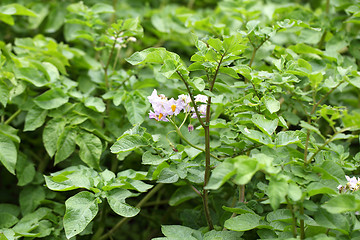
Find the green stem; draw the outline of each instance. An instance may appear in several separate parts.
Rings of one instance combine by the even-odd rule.
[[[170,122],[174,125],[176,133],[179,135],[182,140],[192,147],[205,153],[206,153],[206,150],[199,147],[193,144],[184,137],[180,130],[176,125],[174,122],[169,119]],[[218,160],[221,160],[218,157],[210,153],[210,156]],[[173,132],[172,130],[170,133]]]
[[[95,233],[92,237],[91,240],[96,240],[103,234],[105,227],[105,221],[107,209],[107,205],[106,201],[105,201],[102,206],[102,210],[101,211],[99,225],[96,232]]]
[[[295,216],[293,206],[290,202],[287,196],[286,199],[286,200],[288,204],[288,206],[291,212],[293,222],[292,220],[292,227],[293,237],[296,238],[297,238],[297,218]]]
[[[344,80],[342,80],[334,87],[322,97],[319,101],[314,104],[311,112],[310,115],[312,115],[315,113],[316,109],[320,104],[323,101],[334,91],[343,83],[346,81]],[[307,160],[308,153],[308,149],[310,136],[310,131],[308,128],[307,133],[305,146],[304,153],[304,165],[306,166],[313,158],[315,154],[310,158],[312,159]],[[311,124],[311,116],[308,116],[308,124]]]
[[[197,108],[197,106],[195,102],[195,99],[190,89],[189,85],[182,75],[179,71],[176,71],[177,73],[178,74],[185,85],[190,96],[192,102],[194,106],[194,109],[197,116],[197,118],[202,126],[204,127],[205,125]]]
[[[346,129],[343,129],[340,131],[333,133],[335,134],[331,136],[322,146],[318,148],[316,152],[312,155],[308,161],[309,164],[319,152],[327,145],[331,142],[332,142],[336,135],[338,134],[346,131],[350,129],[348,128],[344,128]]]
[[[6,125],[10,124],[11,121],[15,119],[13,118],[15,118],[20,114],[21,110],[19,108],[15,113],[10,116],[4,123]]]
[[[300,209],[300,213],[301,217],[300,222],[300,238],[301,240],[305,239],[305,226],[303,216],[304,218],[304,208],[302,203],[301,202]]]
[[[163,184],[161,183],[157,185],[151,190],[151,191],[147,193],[143,199],[136,205],[136,208],[141,208],[156,192],[162,188]],[[98,239],[101,240],[102,240],[106,239],[110,237],[111,239],[111,235],[119,228],[130,219],[129,217],[125,217],[119,221],[112,229]]]

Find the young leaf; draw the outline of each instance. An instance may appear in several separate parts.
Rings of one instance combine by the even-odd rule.
[[[197,230],[192,229],[188,227],[177,225],[162,225],[161,227],[162,233],[168,238],[166,239],[182,240],[180,239],[193,240],[197,240],[202,238],[199,238],[198,239],[198,234],[201,237],[201,232]]]
[[[34,101],[40,108],[47,109],[52,109],[57,108],[68,102],[69,98],[62,90],[58,88],[54,88],[47,91],[39,96],[35,98],[34,97]]]
[[[257,215],[249,213],[246,213],[229,219],[225,221],[224,226],[226,228],[233,231],[247,231],[255,228],[261,225],[260,222],[261,217]]]
[[[65,119],[59,118],[54,118],[47,122],[47,123],[43,131],[42,137],[44,146],[46,150],[50,157],[53,157],[56,151],[57,147],[57,142],[60,136],[64,130],[66,123]]]
[[[288,191],[288,184],[285,179],[281,178],[277,176],[272,176],[270,180],[270,181],[268,189],[268,195],[270,200],[270,204],[271,206],[274,210],[278,209],[281,203],[281,202],[285,201],[285,197]]]
[[[163,157],[159,156],[161,155],[154,154],[153,155],[151,151],[146,151],[142,156],[142,164],[147,165],[158,165],[167,160],[169,159],[165,157]]]
[[[58,139],[56,149],[57,147],[57,151],[55,155],[55,160],[54,165],[66,159],[67,158],[74,152],[75,148],[75,143],[76,133],[72,127],[66,127],[59,137]]]
[[[26,155],[22,154],[19,154],[18,157],[16,165],[16,176],[18,180],[18,186],[24,186],[30,183],[34,179],[36,172],[35,167],[33,163],[27,159]]]
[[[130,134],[126,134],[122,136],[113,144],[113,145],[110,149],[112,153],[118,153],[131,151],[139,147],[148,145],[148,142],[145,137],[143,137],[137,134],[129,135]]]
[[[44,123],[48,112],[45,110],[35,105],[29,110],[26,116],[25,121],[24,131],[32,131],[42,126]]]
[[[333,214],[342,213],[352,211],[356,211],[360,209],[360,200],[356,199],[354,195],[346,194],[343,194],[336,196],[328,201],[321,206],[329,212]]]
[[[8,137],[4,135],[0,132],[0,150],[1,148],[0,155],[0,161],[5,167],[9,172],[15,175],[15,167],[17,160],[17,150],[15,145],[13,141]]]
[[[102,151],[102,145],[101,141],[98,137],[93,134],[83,131],[77,135],[75,139],[76,144],[80,147],[79,153],[80,159],[84,162],[89,166],[93,168],[98,169],[100,168],[99,164]]]
[[[95,111],[100,112],[104,112],[106,108],[105,104],[102,100],[101,98],[95,97],[89,97],[85,99],[85,101],[84,105],[89,108]]]
[[[71,197],[65,201],[66,211],[63,220],[64,227],[66,236],[68,239],[82,232],[86,227],[92,220],[96,215],[98,211],[98,202],[94,194],[87,191],[83,191]]]
[[[266,96],[262,99],[264,99],[264,102],[267,109],[268,109],[271,114],[280,110],[280,102],[277,100],[272,96]]]
[[[180,188],[179,188],[174,192],[170,198],[169,203],[170,206],[176,206],[184,202],[193,198],[198,197],[198,195],[192,188],[188,186],[184,186]]]
[[[141,210],[130,205],[125,202],[125,199],[129,197],[134,196],[134,194],[129,191],[125,189],[114,189],[109,192],[108,192],[106,197],[111,208],[115,212],[121,216],[126,217],[133,217],[137,215],[140,211]]]
[[[144,99],[138,94],[134,94],[131,96],[127,97],[124,103],[124,107],[125,107],[127,113],[127,117],[130,123],[134,125],[135,124],[140,124],[144,121],[146,113],[148,109],[147,105]]]
[[[40,73],[37,69],[28,67],[26,68],[15,68],[14,71],[16,78],[24,80],[33,84],[34,86],[39,87],[45,86],[48,82],[45,77],[41,74]]]
[[[278,119],[271,120],[267,120],[264,116],[259,114],[256,114],[252,116],[252,122],[264,133],[271,137],[272,133],[273,134],[277,127],[278,121]]]
[[[0,102],[5,108],[6,106],[10,96],[10,90],[9,88],[4,81],[0,81]]]

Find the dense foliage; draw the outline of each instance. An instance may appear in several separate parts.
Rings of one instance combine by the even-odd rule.
[[[358,70],[360,61],[360,2],[356,0],[287,0],[204,0],[81,1],[1,0],[0,8],[0,240],[27,239],[162,239],[226,240],[239,239],[360,239],[360,201],[359,186],[360,74]]]

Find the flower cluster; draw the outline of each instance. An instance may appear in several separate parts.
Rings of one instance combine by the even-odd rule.
[[[119,48],[126,47],[126,43],[129,42],[136,42],[137,39],[134,37],[120,37],[124,34],[123,33],[122,31],[119,35],[118,33],[118,37],[111,36],[110,39],[116,42],[115,47],[115,48]],[[116,32],[113,33],[116,35]]]
[[[165,122],[169,121],[168,116],[178,115],[182,111],[186,113],[192,112],[192,118],[197,118],[194,107],[190,106],[191,99],[189,95],[179,95],[177,101],[173,98],[169,99],[163,94],[158,94],[156,89],[154,89],[151,95],[147,97],[152,106],[154,110],[149,112],[149,118],[154,119],[158,121],[165,121]],[[198,102],[205,103],[207,102],[207,97],[199,94],[200,95],[195,96],[195,102],[198,103]],[[198,108],[198,112],[202,115],[199,117],[205,117],[206,113],[206,104],[202,104]]]
[[[341,193],[342,192],[348,190],[355,191],[359,189],[360,187],[360,178],[352,177],[351,179],[349,176],[345,175],[346,178],[348,182],[345,186],[340,185],[337,187]]]

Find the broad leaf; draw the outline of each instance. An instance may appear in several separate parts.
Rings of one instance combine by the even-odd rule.
[[[96,215],[98,211],[98,202],[94,194],[90,192],[83,191],[66,200],[65,204],[66,210],[63,220],[64,227],[66,236],[68,239],[82,232],[86,227],[92,220]]]
[[[137,134],[131,135],[126,134],[122,136],[117,140],[110,149],[112,153],[119,153],[124,152],[131,151],[137,148],[142,146],[146,146],[148,143],[148,141],[143,137]]]
[[[68,102],[69,98],[61,89],[55,88],[47,91],[39,96],[35,98],[34,97],[34,101],[40,108],[47,109],[52,109],[57,108]]]
[[[100,158],[102,151],[102,145],[101,141],[98,137],[93,134],[84,131],[80,133],[76,137],[75,141],[76,143],[80,148],[79,154],[82,161],[86,163],[87,165],[96,169],[99,169]]]
[[[260,216],[249,213],[246,213],[229,219],[225,221],[224,227],[230,230],[235,231],[247,231],[255,228],[261,225],[260,222],[261,217]]]
[[[69,157],[74,151],[75,149],[75,142],[76,134],[75,130],[70,127],[66,127],[59,137],[56,145],[57,151],[55,155],[55,161],[54,163],[55,165]]]
[[[0,162],[4,165],[7,170],[13,174],[15,174],[15,167],[17,160],[17,150],[15,145],[13,141],[8,137],[2,134],[0,134],[0,150],[1,148],[0,155]]]
[[[24,131],[32,131],[40,127],[44,124],[47,114],[47,110],[45,110],[35,105],[29,110],[26,116],[25,121]]]
[[[110,206],[114,211],[115,212],[121,216],[126,217],[132,217],[137,215],[140,211],[141,210],[137,208],[130,205],[125,202],[125,199],[129,197],[134,196],[131,192],[125,189],[114,189],[109,192],[108,192],[106,197]]]
[[[57,142],[60,136],[64,130],[66,122],[64,119],[60,118],[55,118],[49,121],[48,121],[43,131],[42,137],[44,146],[46,150],[50,157],[53,157],[56,151],[57,147]]]

